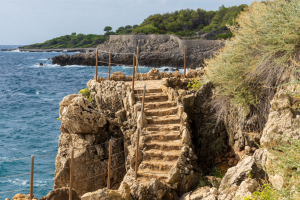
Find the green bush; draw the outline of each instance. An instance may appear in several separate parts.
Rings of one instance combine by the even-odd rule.
[[[190,88],[194,89],[192,90],[197,90],[201,88],[203,84],[200,80],[198,82],[195,78],[194,81],[188,83],[187,87]]]
[[[294,56],[298,48],[300,31],[299,27],[300,21],[300,5],[298,0],[273,0],[275,1],[254,2],[244,13],[243,11],[235,21],[239,24],[229,27],[234,36],[231,40],[226,40],[225,45],[220,54],[206,61],[207,72],[203,79],[212,81],[216,87],[216,97],[227,97],[236,107],[244,107],[257,106],[265,88],[270,88],[271,80],[267,82],[266,77],[277,77],[271,74],[274,68],[281,66],[289,67],[290,58]]]
[[[232,37],[234,35],[231,33],[227,33],[225,34],[219,34],[215,36],[215,39],[224,39],[225,40]]]
[[[88,96],[90,96],[89,89],[87,88],[80,90],[80,93],[85,97],[91,102],[94,100],[90,97]]]
[[[244,200],[278,200],[278,195],[276,191],[268,184],[264,184],[266,185],[263,185],[261,189],[259,190],[261,191],[256,191],[250,196],[244,198]]]
[[[151,25],[147,25],[142,27],[138,27],[133,30],[134,33],[142,33],[146,34],[153,33],[151,34],[159,33],[159,29],[154,26],[150,24]]]

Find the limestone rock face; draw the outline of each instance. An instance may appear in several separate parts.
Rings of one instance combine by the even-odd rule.
[[[181,178],[180,170],[178,168],[174,167],[173,166],[169,172],[167,182],[171,184],[173,184],[179,182],[180,182]]]
[[[122,198],[122,196],[118,191],[114,190],[109,190],[105,188],[104,189],[100,189],[94,192],[90,192],[85,194],[81,197],[81,200],[109,200],[107,199],[114,200],[121,200]]]
[[[10,200],[30,200],[30,194],[26,195],[22,194],[17,194]],[[33,199],[36,200],[38,199],[34,197]]]
[[[84,97],[80,96],[74,97],[74,95],[70,95],[65,97],[61,104],[60,113],[60,118],[63,124],[65,129],[71,134],[83,134],[98,133],[107,123],[105,115],[99,111],[93,109],[92,103]]]
[[[260,179],[264,179],[266,174],[265,173],[255,162],[254,156],[253,158],[252,156],[245,159],[239,163],[234,167],[228,168],[227,172],[222,180],[220,185],[219,192],[221,192],[227,188],[229,188],[234,185],[240,186],[243,181],[248,178],[249,174],[250,173],[251,173],[251,177],[255,178],[258,182]]]
[[[112,164],[111,185],[112,189],[118,188],[126,172],[125,165],[126,161],[125,156],[126,149],[124,149],[126,143],[124,144],[123,132],[130,128],[136,124],[136,119],[127,121],[129,115],[132,116],[133,109],[129,103],[129,98],[132,93],[131,89],[123,82],[107,81],[97,82],[91,79],[87,85],[89,89],[89,96],[93,101],[89,101],[87,98],[80,94],[69,95],[63,99],[60,104],[61,134],[59,138],[59,148],[55,163],[56,169],[54,183],[54,189],[68,187],[69,183],[71,149],[74,148],[74,180],[73,187],[80,196],[88,192],[104,188],[107,184],[108,150],[109,144],[108,140],[112,139]]]
[[[225,189],[220,192],[215,188],[210,188],[207,186],[199,188],[194,191],[185,194],[181,196],[179,200],[241,200],[245,199],[243,198],[251,195],[254,191],[258,189],[259,185],[256,180],[249,178],[247,178],[238,186],[235,184]]]
[[[168,66],[181,67],[184,65],[184,52],[178,43],[185,42],[179,38],[173,39],[170,38],[166,39],[153,39],[151,35],[143,36],[145,39],[135,38],[140,36],[131,34],[130,39],[113,39],[102,44],[97,47],[99,50],[99,61],[104,61],[103,65],[108,65],[109,57],[107,52],[110,51],[114,53],[112,59],[112,63],[131,65],[133,64],[132,56],[137,50],[137,46],[139,46],[139,57],[138,61],[139,65],[158,67]],[[218,52],[218,51],[223,45],[219,41],[211,40],[201,45],[193,45],[188,48],[187,57],[188,67],[194,68],[203,63],[203,59],[208,57]],[[62,65],[60,66],[71,65],[82,65],[95,66],[95,59],[96,53],[94,52],[72,55],[60,55],[52,58],[52,63]],[[166,37],[164,36],[154,36],[157,37]]]
[[[277,146],[282,140],[278,137],[285,136],[295,139],[300,139],[300,126],[299,128],[300,120],[300,115],[294,116],[291,107],[291,103],[288,95],[283,91],[281,91],[276,94],[271,102],[271,108],[269,116],[268,121],[263,131],[263,134],[260,140],[261,146],[266,148],[268,147]]]
[[[69,188],[67,187],[63,188],[56,189],[52,191],[47,195],[41,198],[40,200],[64,200],[69,199]],[[72,193],[72,199],[75,200],[80,200],[80,198],[75,190],[73,188]]]

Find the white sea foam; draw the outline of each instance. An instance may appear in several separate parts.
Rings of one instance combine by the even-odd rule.
[[[36,95],[39,95],[39,91],[36,91]]]
[[[10,52],[22,52],[18,49],[14,50]]]
[[[7,181],[15,185],[22,186],[29,186],[29,181],[28,180],[24,180],[17,178],[14,180],[10,179]]]
[[[44,61],[49,59],[37,59],[39,60],[43,60]]]

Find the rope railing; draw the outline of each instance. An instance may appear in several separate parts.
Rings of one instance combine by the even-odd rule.
[[[139,48],[137,45],[137,49],[136,53],[116,53],[109,51],[110,52],[101,50],[100,51],[97,47],[96,52],[96,67],[95,80],[98,81],[98,63],[105,63],[109,65],[108,74],[108,78],[110,81],[111,64],[119,66],[121,66],[119,65],[131,67],[130,65],[118,63],[111,62],[111,54],[128,54],[133,55],[133,66],[132,85],[132,89],[134,92],[134,76],[139,74],[138,73],[139,65],[138,66],[139,54]],[[109,55],[109,61],[99,61],[98,59],[99,57],[98,52],[102,52],[110,54]],[[187,51],[187,47],[185,47],[184,52],[184,76],[186,79],[186,66],[187,62],[186,61]],[[162,54],[160,53],[154,53],[157,54]],[[136,68],[136,72],[135,70],[134,68]],[[138,78],[137,76],[136,78]]]
[[[110,189],[110,180],[111,172],[124,168],[125,164],[115,169],[111,170],[111,160],[112,156],[116,156],[125,153],[125,151],[120,151],[116,153],[112,154],[112,142],[115,142],[119,140],[124,139],[123,137],[115,139],[103,143],[90,146],[85,146],[80,148],[76,147],[71,149],[71,160],[69,168],[70,168],[70,182],[69,186],[70,190],[69,194],[69,198],[72,199],[72,193],[73,183],[75,183],[93,178],[107,174],[108,174],[107,183],[107,188]],[[107,146],[107,142],[109,146],[109,158],[107,163],[108,169],[107,173],[98,174],[94,176],[79,180],[77,182],[73,182],[74,160],[74,150],[86,149],[88,150],[92,148],[96,148],[98,146],[103,145]],[[21,176],[26,175],[31,175],[30,184],[30,189],[18,190],[9,191],[1,192],[0,193],[17,192],[28,190],[30,191],[30,200],[33,196],[33,189],[36,190],[45,188],[49,188],[51,187],[33,188],[33,174],[44,173],[56,170],[51,170],[34,172],[34,156],[30,156],[32,157],[27,157],[19,158],[8,160],[0,161],[0,163],[20,160],[27,159],[31,158],[31,173],[27,173],[9,176],[1,177],[0,178],[5,178]],[[141,80],[144,84],[143,91],[137,90],[138,99],[140,99],[140,92],[143,96],[142,101],[141,116],[140,127],[137,131],[136,146],[136,156],[135,175],[135,179],[137,179],[138,163],[139,144],[140,136],[143,125],[144,102],[145,96],[146,85],[144,79],[143,81],[143,76],[140,76]],[[138,78],[137,74],[138,75],[141,70],[138,63],[138,53],[133,55],[133,63],[132,90],[134,93],[134,81],[135,77]],[[102,61],[98,61],[98,48],[95,54],[97,54],[96,59],[96,81],[98,81],[98,63],[101,62],[106,63],[108,62]],[[110,80],[110,68],[111,64],[122,65],[124,64],[111,63],[111,52],[106,52],[110,54],[110,58],[108,64],[109,64],[109,71],[108,76]],[[186,78],[186,50],[185,48],[184,67],[184,74]],[[44,155],[36,156],[36,158],[49,156],[57,154],[48,154]],[[128,64],[123,66],[129,66]],[[89,164],[88,162],[84,164]],[[92,157],[95,158],[95,156]]]
[[[72,188],[73,180],[73,171],[74,165],[73,167],[74,154],[74,150],[86,149],[88,150],[91,148],[95,148],[100,145],[104,145],[104,149],[106,145],[109,145],[109,150],[110,148],[109,155],[109,161],[105,161],[107,166],[110,166],[108,170],[114,171],[119,169],[125,166],[126,165],[122,165],[122,166],[112,170],[110,169],[111,167],[110,163],[112,157],[114,158],[115,157],[125,153],[125,151],[121,149],[117,149],[118,152],[113,154],[111,152],[112,147],[112,143],[116,143],[121,142],[125,138],[123,137],[118,137],[120,138],[115,138],[103,143],[90,146],[87,146],[79,148],[74,148],[70,149],[71,153],[71,163],[69,167],[65,166],[64,165],[63,169],[70,168],[70,188]],[[4,193],[17,192],[26,191],[30,191],[30,199],[34,198],[33,197],[33,190],[36,190],[46,188],[53,188],[53,186],[49,187],[34,188],[33,185],[33,174],[38,174],[50,172],[54,172],[55,170],[56,169],[41,171],[34,171],[34,158],[47,157],[47,156],[58,155],[56,154],[48,154],[44,155],[35,156],[28,157],[24,157],[16,159],[12,159],[3,161],[0,162],[7,162],[19,160],[27,159],[31,158],[31,172],[29,173],[18,174],[9,176],[0,177],[0,179],[23,176],[26,175],[30,175],[30,189],[17,190],[7,191],[0,192],[0,194]],[[100,176],[104,174],[112,174],[109,172],[105,172],[107,173],[99,174],[95,175],[94,177]],[[85,165],[89,165],[87,164],[92,163],[94,162],[86,162]],[[92,178],[92,177],[87,178],[89,179]],[[114,150],[116,150],[115,147]],[[79,180],[82,181],[84,180]]]

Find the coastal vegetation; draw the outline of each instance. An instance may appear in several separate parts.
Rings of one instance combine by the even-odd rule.
[[[95,47],[109,39],[108,35],[144,34],[174,34],[180,37],[192,37],[198,34],[199,35],[206,34],[205,39],[226,39],[233,36],[231,32],[227,27],[227,25],[236,25],[235,20],[239,13],[245,9],[248,5],[242,4],[243,5],[228,7],[222,6],[216,11],[207,11],[200,8],[196,10],[190,9],[183,9],[179,11],[168,13],[151,15],[147,18],[139,25],[128,25],[122,26],[115,30],[114,32],[111,26],[104,27],[105,35],[91,34],[77,34],[74,32],[69,35],[62,36],[48,40],[43,43],[37,43],[21,47],[24,48],[34,49],[45,48],[82,48]]]
[[[103,43],[106,39],[105,35],[90,34],[84,35],[86,34],[79,34],[73,33],[70,35],[66,35],[62,36],[49,40],[48,40],[43,43],[38,43],[22,47],[25,48],[35,49],[42,48],[82,48],[95,47],[99,44]]]
[[[288,85],[293,85],[295,93],[289,95],[299,98],[299,90],[300,30],[299,26],[300,20],[299,12],[300,8],[299,0],[277,0],[272,1],[255,2],[237,17],[236,22],[229,27],[234,37],[225,41],[225,46],[219,54],[205,61],[206,73],[203,77],[204,81],[209,81],[213,83],[215,88],[214,99],[214,104],[219,110],[216,115],[221,118],[225,116],[237,116],[238,110],[243,110],[245,115],[249,120],[253,116],[257,117],[255,124],[249,131],[256,132],[261,132],[265,126],[268,114],[270,111],[270,101],[278,89]],[[246,200],[255,199],[299,199],[300,186],[299,182],[300,178],[299,168],[300,150],[300,140],[293,136],[287,137],[283,136],[272,140],[281,141],[278,145],[269,147],[267,156],[269,160],[269,164],[263,169],[271,176],[279,176],[283,183],[281,187],[270,183],[266,180],[259,190],[254,192],[253,195],[245,198]]]
[[[300,31],[299,27],[300,19],[299,12],[300,6],[298,1],[293,0],[289,1],[280,0],[276,1],[254,2],[250,7],[246,8],[246,12],[242,12],[236,20],[237,23],[229,27],[234,36],[231,40],[226,40],[225,45],[220,54],[206,61],[206,66],[208,71],[204,78],[213,82],[217,87],[217,96],[228,98],[237,107],[247,107],[251,106],[256,107],[265,94],[265,91],[271,87],[271,83],[276,78],[276,71],[280,68],[286,68],[290,69],[292,66],[295,70],[299,65],[297,55],[299,52]]]

